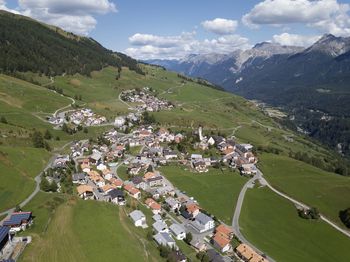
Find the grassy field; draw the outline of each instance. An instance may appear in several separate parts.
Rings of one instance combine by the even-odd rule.
[[[349,248],[350,243],[350,239],[338,232],[322,221],[312,221],[299,218],[296,209],[293,204],[275,194],[267,188],[257,188],[248,190],[244,201],[240,219],[240,225],[242,233],[255,245],[277,261],[292,262],[308,261],[309,262],[327,261],[332,262],[345,262],[350,260],[350,252]]]
[[[350,207],[348,197],[350,194],[350,178],[323,171],[319,169],[301,162],[286,157],[269,154],[263,154],[261,157],[261,164],[262,170],[265,176],[272,185],[296,199],[318,208],[321,212],[332,220],[342,226],[342,224],[338,216],[340,210]]]
[[[50,156],[45,150],[25,147],[19,148],[0,146],[0,167],[1,171],[0,180],[0,211],[3,211],[18,204],[26,198],[33,191],[35,186],[34,177],[39,174],[47,162]]]
[[[86,201],[71,199],[59,206],[56,211],[46,231],[38,237],[35,240],[25,251],[20,261],[107,261],[159,261],[158,253],[153,242],[147,242],[138,230],[132,224],[122,209],[120,210],[115,205],[93,201]],[[92,210],[94,215],[90,215]]]
[[[169,179],[172,183],[182,191],[185,191],[189,196],[193,196],[199,203],[201,207],[205,209],[226,223],[230,224],[232,220],[233,211],[241,188],[246,181],[246,179],[231,171],[226,171],[222,174],[220,170],[212,169],[207,173],[202,174],[192,173],[189,171],[183,169],[183,167],[171,166],[160,167],[160,170],[165,177]]]

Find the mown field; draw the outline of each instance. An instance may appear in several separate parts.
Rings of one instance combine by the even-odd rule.
[[[39,195],[28,208],[32,209],[34,213],[46,218],[46,219],[34,222],[47,225],[45,226],[35,226],[32,230],[34,237],[34,241],[30,244],[21,257],[19,261],[73,261],[160,261],[157,250],[154,243],[146,240],[144,230],[135,228],[123,210],[114,205],[106,203],[99,203],[95,201],[84,201],[73,198],[65,200],[53,209],[49,208],[44,212],[40,211],[43,206],[50,206],[49,202]],[[31,233],[30,230],[25,233]]]
[[[198,201],[200,206],[226,223],[231,225],[235,205],[241,188],[246,181],[246,179],[235,172],[233,172],[226,170],[223,174],[220,170],[212,169],[207,173],[197,174],[189,171],[180,166],[166,166],[159,169],[165,177],[182,191],[184,191]]]
[[[342,234],[336,231],[327,224],[321,221],[312,221],[299,218],[297,211],[293,204],[275,194],[267,188],[256,188],[248,190],[244,200],[243,207],[241,212],[240,223],[241,231],[245,237],[260,249],[277,261],[292,262],[306,261],[311,262],[327,261],[332,262],[345,262],[350,260],[350,252],[349,248],[350,243],[350,239]]]
[[[339,211],[350,207],[349,197],[350,195],[350,178],[327,172],[299,161],[294,160],[286,157],[269,154],[263,154],[261,157],[261,167],[264,175],[273,186],[296,199],[301,201],[311,206],[317,207],[320,211],[322,213],[333,221],[343,226],[339,218]]]

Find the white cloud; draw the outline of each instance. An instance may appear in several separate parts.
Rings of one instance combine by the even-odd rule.
[[[264,0],[253,7],[253,9],[242,17],[242,22],[249,27],[256,28],[260,25],[268,24],[269,25],[281,25],[297,23],[305,24],[310,27],[316,28],[322,32],[330,33],[338,35],[350,35],[350,19],[348,12],[350,7],[349,4],[342,4],[337,2],[337,0]]]
[[[292,34],[287,33],[283,33],[279,35],[273,35],[273,41],[282,45],[297,46],[302,46],[306,47],[311,45],[317,41],[321,36],[317,36],[313,35],[309,36],[304,35]]]
[[[217,18],[213,20],[207,20],[201,23],[205,30],[212,32],[216,34],[223,35],[227,34],[231,34],[236,30],[238,23],[236,20],[230,20],[221,18]]]
[[[0,10],[3,10],[17,14],[19,14],[19,12],[15,10],[11,9],[9,9],[6,5],[6,1],[4,0],[0,0]]]
[[[18,11],[12,10],[8,10],[8,11],[25,15],[46,23],[61,27],[66,30],[82,35],[86,35],[95,28],[97,21],[93,16],[117,11],[115,4],[108,0],[18,0]],[[0,0],[0,9],[6,10],[6,4],[4,0]]]
[[[140,59],[151,59],[155,58],[178,59],[190,54],[195,54],[221,53],[223,54],[232,52],[237,49],[246,49],[251,47],[247,38],[236,35],[225,35],[218,38],[208,39],[201,41],[195,38],[196,34],[194,31],[190,33],[183,33],[177,36],[161,36],[146,34],[142,34],[138,33],[130,37],[129,38],[129,42],[134,46],[125,50],[126,53],[131,56]]]

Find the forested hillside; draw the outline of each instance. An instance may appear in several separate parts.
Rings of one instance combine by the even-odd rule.
[[[17,15],[0,10],[0,72],[11,73],[18,71],[22,72],[31,71],[51,75],[72,74],[79,73],[84,75],[88,75],[95,70],[100,70],[104,67],[110,65],[120,68],[125,66],[139,73],[142,73],[135,60],[123,54],[113,52],[107,49],[91,38],[82,37],[66,32],[59,28],[45,25],[26,17]]]

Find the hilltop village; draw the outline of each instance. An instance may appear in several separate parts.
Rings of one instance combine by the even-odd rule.
[[[56,157],[51,166],[43,175],[44,184],[59,192],[69,189],[84,200],[110,202],[126,210],[130,220],[135,226],[147,231],[147,236],[158,245],[161,255],[171,261],[187,261],[187,258],[179,246],[180,241],[197,251],[197,258],[202,261],[238,261],[267,262],[267,258],[259,254],[246,243],[241,243],[231,226],[227,225],[203,208],[197,200],[172,184],[160,170],[165,166],[172,166],[180,170],[189,170],[195,177],[214,169],[227,168],[233,170],[232,175],[253,177],[257,172],[256,164],[258,160],[254,153],[254,145],[238,143],[234,137],[226,137],[221,134],[206,133],[200,125],[196,130],[175,131],[150,123],[148,112],[173,109],[174,105],[151,95],[149,87],[141,90],[131,90],[122,92],[120,97],[123,101],[137,104],[128,115],[115,117],[114,128],[99,136],[96,140],[84,140],[72,142],[69,154]],[[14,213],[3,225],[3,246],[10,252],[15,239],[14,234],[23,230],[32,225],[34,216],[30,211]],[[92,125],[107,122],[104,117],[98,116],[88,109],[80,109],[61,113],[52,117],[49,121],[58,120],[52,124],[58,125],[68,122],[75,125]],[[6,243],[11,243],[10,247]]]

